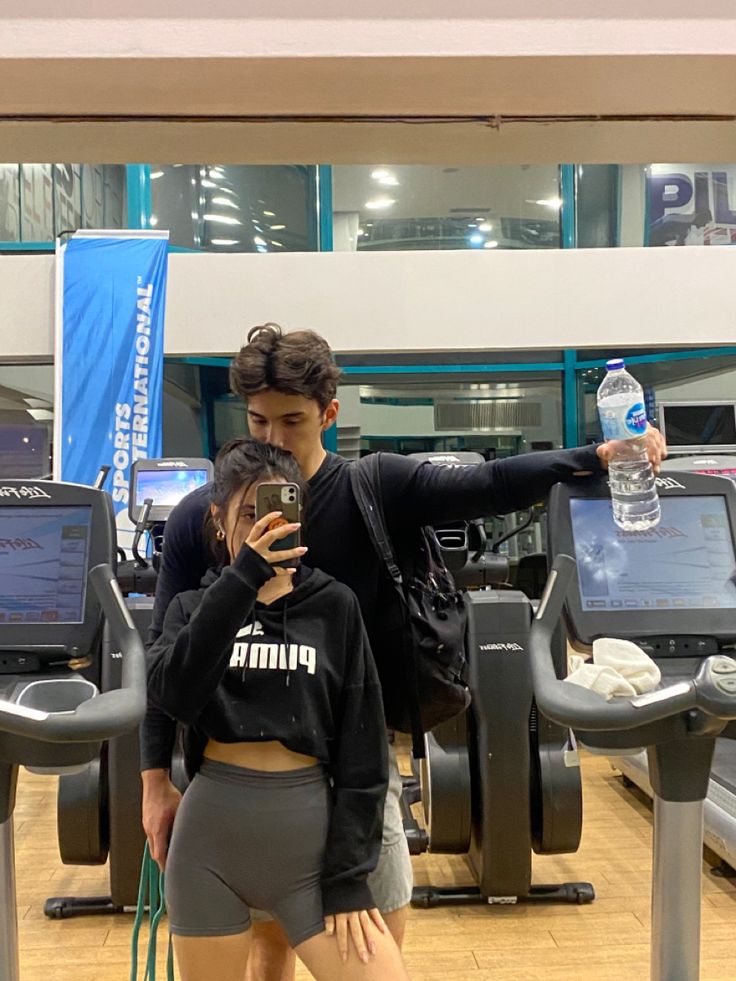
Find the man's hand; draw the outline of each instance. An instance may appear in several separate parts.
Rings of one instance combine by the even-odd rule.
[[[660,472],[662,462],[668,455],[667,447],[663,436],[659,430],[649,424],[644,437],[644,441],[649,460],[656,475]],[[625,441],[610,441],[599,445],[596,449],[597,455],[604,469],[608,469],[609,462],[618,451],[625,445]]]
[[[170,779],[168,770],[162,769],[144,770],[141,775],[143,786],[142,813],[142,822],[151,855],[163,873],[165,864],[169,840],[174,821],[182,796]]]

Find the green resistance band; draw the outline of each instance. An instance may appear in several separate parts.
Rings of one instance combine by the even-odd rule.
[[[151,857],[148,845],[146,842],[142,863],[136,913],[132,936],[130,981],[138,981],[138,946],[141,927],[147,910],[149,914],[149,937],[145,971],[143,981],[156,981],[157,930],[162,917],[165,912],[164,887],[164,876]],[[171,938],[169,934],[166,964],[166,981],[174,981],[173,953]]]

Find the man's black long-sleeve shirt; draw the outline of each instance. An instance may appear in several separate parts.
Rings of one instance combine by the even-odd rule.
[[[383,504],[388,530],[398,552],[404,539],[413,542],[416,527],[513,512],[544,500],[554,484],[602,470],[594,445],[582,448],[525,454],[472,467],[447,468],[393,454],[383,454],[380,467]],[[352,492],[349,472],[350,462],[329,452],[316,474],[309,480],[303,532],[304,541],[309,547],[308,562],[349,586],[356,594],[371,643],[376,653],[375,632],[387,593],[385,574],[374,550]],[[150,640],[160,635],[166,608],[177,593],[196,588],[212,560],[203,535],[204,519],[209,506],[209,487],[193,491],[174,509],[166,525],[161,569],[158,577]],[[169,768],[174,738],[174,723],[160,712],[150,708],[142,729],[141,769]]]

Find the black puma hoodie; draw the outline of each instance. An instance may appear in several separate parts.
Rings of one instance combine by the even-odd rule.
[[[377,865],[381,842],[383,805],[387,787],[387,752],[380,686],[357,600],[350,589],[318,570],[300,569],[294,590],[267,606],[256,601],[257,590],[274,574],[270,565],[246,545],[231,566],[207,574],[200,589],[179,594],[169,604],[161,636],[148,652],[149,695],[153,703],[190,728],[187,761],[190,771],[198,765],[193,746],[210,738],[225,743],[277,740],[294,752],[314,756],[326,765],[333,784],[333,808],[323,870],[324,914],[371,908],[374,904],[365,878]]]

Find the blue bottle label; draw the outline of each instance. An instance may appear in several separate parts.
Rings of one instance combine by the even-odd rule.
[[[645,406],[641,402],[637,402],[632,405],[606,406],[605,403],[599,406],[599,415],[605,440],[624,440],[639,437],[645,434],[647,427],[647,422]]]
[[[647,426],[647,420],[645,406],[640,402],[632,406],[627,413],[625,420],[625,426],[628,432],[633,436],[641,436],[646,432]]]

